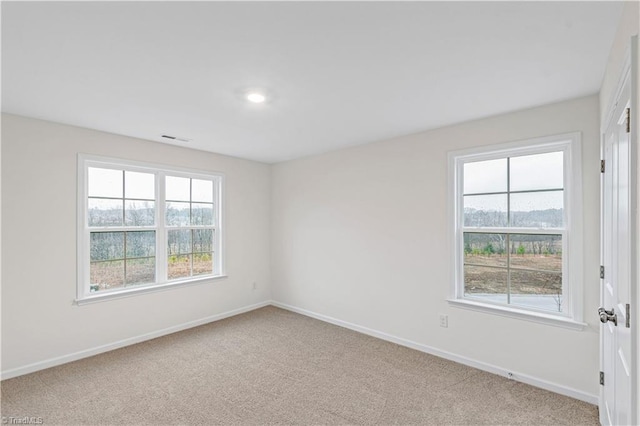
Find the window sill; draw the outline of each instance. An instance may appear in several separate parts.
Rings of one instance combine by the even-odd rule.
[[[579,331],[583,330],[588,324],[565,317],[525,310],[512,307],[493,305],[465,299],[448,299],[449,304],[454,307],[492,314],[512,318],[534,322]]]
[[[133,287],[128,289],[112,292],[108,292],[101,294],[96,293],[74,300],[73,304],[79,306],[111,300],[135,296],[142,294],[157,292],[182,287],[201,284],[221,279],[227,278],[227,275],[217,275],[219,276],[196,278],[192,279],[140,287]]]

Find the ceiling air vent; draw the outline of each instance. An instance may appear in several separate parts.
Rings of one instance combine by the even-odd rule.
[[[162,138],[164,138],[178,141],[185,142],[190,142],[193,140],[187,138],[174,136],[166,135],[162,135]]]

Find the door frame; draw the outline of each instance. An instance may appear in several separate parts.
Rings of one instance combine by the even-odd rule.
[[[638,258],[640,251],[640,229],[638,225],[640,221],[639,201],[638,163],[639,165],[638,134],[638,118],[640,118],[638,90],[640,90],[638,78],[640,72],[638,55],[639,51],[638,36],[636,35],[631,38],[630,48],[631,70],[631,104],[630,149],[631,161],[630,165],[631,179],[631,217],[632,241],[631,247],[630,296],[632,305],[631,314],[631,324],[636,329],[631,331],[632,355],[633,363],[631,367],[632,373],[631,393],[632,409],[632,423],[637,425],[640,421],[640,395],[638,389],[640,381],[640,326],[640,316],[638,315],[640,307],[640,293],[639,289],[640,265]],[[633,410],[633,402],[635,402],[635,410]]]
[[[640,221],[638,206],[639,191],[637,167],[639,162],[638,153],[638,122],[640,116],[638,109],[638,36],[632,36],[626,52],[624,63],[620,73],[615,91],[607,106],[605,118],[601,123],[601,141],[600,145],[601,159],[604,159],[605,137],[606,131],[614,115],[617,104],[628,77],[631,81],[630,106],[631,110],[630,143],[630,214],[631,245],[630,262],[630,313],[632,329],[631,334],[631,399],[632,403],[631,412],[631,424],[638,424],[640,420],[640,395],[638,391],[638,383],[640,383],[640,350],[638,346],[640,342],[640,294],[638,287],[638,277],[640,277],[640,263],[637,258],[640,251],[640,229],[637,225]],[[604,187],[603,183],[604,175],[601,175],[600,202],[600,253],[601,265],[604,264],[604,228],[603,224],[604,208]],[[599,335],[600,370],[603,371],[604,348],[603,343],[603,329],[601,325]],[[603,387],[599,386],[599,408],[603,403]],[[600,298],[601,303],[603,299],[602,280],[601,279]]]

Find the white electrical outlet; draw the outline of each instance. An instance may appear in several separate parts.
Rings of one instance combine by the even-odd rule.
[[[257,283],[255,282],[252,283],[252,288],[253,290],[257,290]]]
[[[439,323],[440,327],[448,328],[448,316],[444,314],[440,314],[439,317]]]

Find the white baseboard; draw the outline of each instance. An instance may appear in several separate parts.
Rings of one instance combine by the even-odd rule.
[[[462,356],[376,330],[276,301],[265,301],[262,302],[159,330],[92,348],[26,365],[1,372],[0,377],[4,380],[85,358],[166,335],[202,325],[244,313],[270,305],[297,313],[381,339],[485,371],[502,376],[563,395],[597,405],[599,396],[590,394],[571,388],[531,376],[507,370],[503,368]]]
[[[507,370],[503,368],[435,348],[419,343],[345,321],[341,320],[276,301],[271,301],[273,306],[297,313],[381,339],[459,363],[537,387],[559,394],[574,398],[589,403],[596,405],[598,404],[598,396],[531,376]]]
[[[209,323],[244,313],[270,305],[270,301],[266,301],[251,305],[185,323],[163,329],[92,348],[30,364],[0,372],[0,376],[3,380],[27,374],[48,368],[85,358],[152,339]]]

